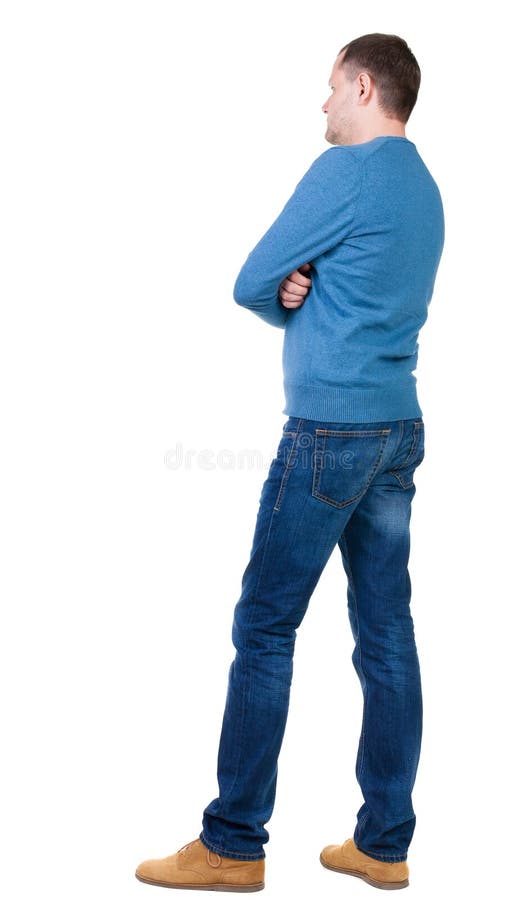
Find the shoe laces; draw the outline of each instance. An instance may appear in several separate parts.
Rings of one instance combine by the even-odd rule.
[[[191,841],[182,846],[178,852],[183,852],[181,853],[187,854],[190,848],[195,844],[196,844],[199,839],[195,839]]]
[[[211,856],[211,852],[207,847],[207,860],[209,865],[213,868],[218,868],[221,864],[221,859],[220,855],[214,852],[212,855],[217,857],[218,862],[213,862]],[[182,846],[178,852],[187,855],[191,847],[198,843],[201,843],[200,838],[198,838],[193,840]]]

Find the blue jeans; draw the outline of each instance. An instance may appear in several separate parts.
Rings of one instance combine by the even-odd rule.
[[[415,492],[414,471],[424,458],[424,424],[421,418],[363,424],[321,422],[289,416],[262,489],[250,558],[242,578],[242,591],[233,613],[232,640],[237,652],[229,670],[227,695],[219,747],[217,768],[219,795],[204,810],[200,839],[210,849],[226,857],[249,860],[265,858],[264,844],[270,837],[264,826],[272,815],[275,800],[278,758],[287,721],[296,634],[318,581],[337,542],[348,581],[347,604],[354,645],[352,659],[363,693],[363,715],[355,772],[363,797],[353,836],[358,848],[376,860],[405,861],[416,823],[411,798],[420,752],[422,728],[422,701],[420,671],[410,607],[411,583],[408,570],[411,504]]]

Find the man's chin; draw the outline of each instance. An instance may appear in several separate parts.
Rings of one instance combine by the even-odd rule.
[[[326,132],[325,136],[325,140],[329,143],[333,145],[337,145],[339,143],[338,136],[333,132],[328,129]]]

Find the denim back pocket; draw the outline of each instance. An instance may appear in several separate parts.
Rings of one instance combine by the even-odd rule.
[[[425,429],[423,420],[420,419],[413,422],[409,447],[404,461],[399,465],[390,469],[391,473],[395,476],[403,488],[413,487],[413,478],[416,468],[423,462],[425,453]]]
[[[358,500],[365,491],[378,469],[387,440],[391,429],[345,431],[320,429],[316,428],[313,469],[312,496],[338,508],[344,507]]]

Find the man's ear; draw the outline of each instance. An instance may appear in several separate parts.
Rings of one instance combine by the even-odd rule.
[[[367,73],[360,73],[358,77],[359,85],[359,97],[369,98],[371,91],[371,79]]]

